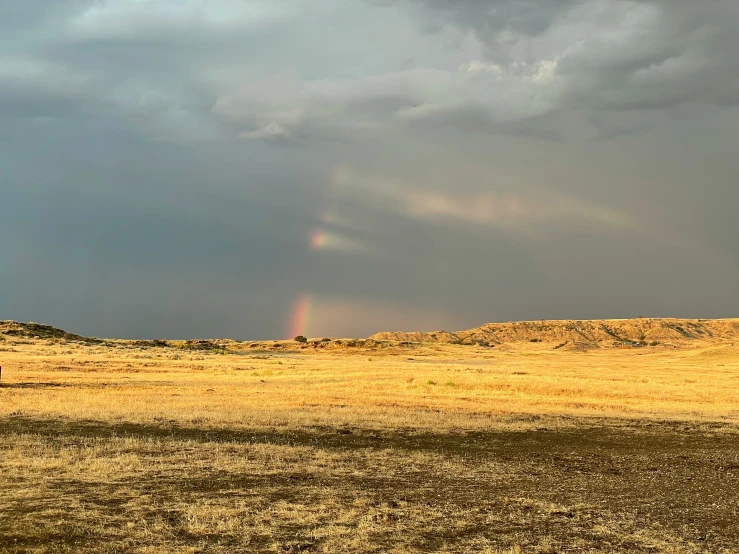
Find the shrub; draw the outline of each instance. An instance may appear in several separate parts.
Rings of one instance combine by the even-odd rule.
[[[301,343],[306,343],[308,342],[306,337],[301,335],[299,335],[294,338],[295,343],[296,342]]]

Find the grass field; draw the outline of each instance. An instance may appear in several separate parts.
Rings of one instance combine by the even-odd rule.
[[[702,343],[678,348],[654,347],[567,352],[545,344],[521,344],[500,348],[443,344],[315,347],[286,343],[231,343],[226,350],[195,350],[118,341],[95,344],[7,336],[0,343],[0,552],[739,552],[739,345]]]

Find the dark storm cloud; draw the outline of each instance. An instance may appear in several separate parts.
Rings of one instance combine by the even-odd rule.
[[[96,335],[187,337],[225,335],[243,338],[283,337],[294,330],[292,311],[307,298],[314,311],[314,334],[369,333],[383,329],[470,326],[493,320],[650,315],[729,316],[737,312],[739,169],[733,147],[739,139],[739,69],[734,46],[739,14],[736,2],[553,0],[480,1],[410,0],[304,2],[125,0],[58,2],[14,2],[0,10],[0,318],[33,319]]]
[[[547,112],[559,109],[576,110],[586,108],[608,111],[641,110],[660,110],[691,102],[719,105],[739,102],[739,63],[732,53],[739,21],[739,8],[735,2],[721,1],[706,3],[653,0],[610,2],[567,0],[549,2],[502,0],[492,2],[432,0],[400,0],[390,4],[416,7],[421,17],[437,21],[439,30],[448,26],[473,35],[483,44],[483,55],[506,71],[521,75],[538,73],[539,83],[548,86],[530,90],[530,94],[544,95],[547,100]]]

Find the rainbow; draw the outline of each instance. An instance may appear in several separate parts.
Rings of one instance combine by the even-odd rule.
[[[348,252],[357,252],[365,250],[365,246],[353,240],[335,232],[327,231],[321,228],[317,228],[311,233],[309,241],[310,248],[316,251],[323,250],[334,250]]]
[[[290,322],[288,333],[288,338],[293,338],[299,335],[307,336],[308,334],[311,315],[314,305],[312,297],[307,294],[301,294],[295,304],[291,313]]]
[[[353,178],[353,170],[346,166],[336,166],[331,170],[328,181],[329,189],[329,195],[326,205],[318,218],[319,222],[318,226],[312,229],[308,237],[308,245],[313,251],[334,250],[350,252],[366,251],[364,244],[355,241],[330,228],[350,224],[338,213],[338,202],[337,193],[343,187],[349,184]],[[293,338],[300,335],[307,337],[310,330],[310,325],[316,302],[314,297],[304,291],[297,299],[291,311],[288,332],[288,338]]]
[[[323,229],[317,229],[312,232],[311,238],[311,247],[315,250],[319,250],[324,248],[328,246],[329,240],[329,236]]]

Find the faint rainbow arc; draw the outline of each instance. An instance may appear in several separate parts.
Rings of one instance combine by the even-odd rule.
[[[310,325],[310,321],[313,310],[314,304],[312,297],[307,294],[301,294],[295,304],[293,308],[290,320],[290,324],[288,334],[290,339],[300,335],[304,336],[308,336]]]
[[[360,248],[356,243],[326,229],[326,226],[334,225],[341,220],[338,210],[338,202],[337,195],[340,188],[350,181],[354,171],[349,167],[338,165],[331,170],[328,181],[329,191],[326,205],[319,216],[319,226],[313,229],[309,236],[309,245],[312,250],[317,251],[329,248],[345,250],[355,250]],[[295,302],[291,313],[288,334],[290,339],[300,335],[307,337],[310,331],[311,319],[315,311],[316,303],[314,297],[307,293],[302,293]]]

